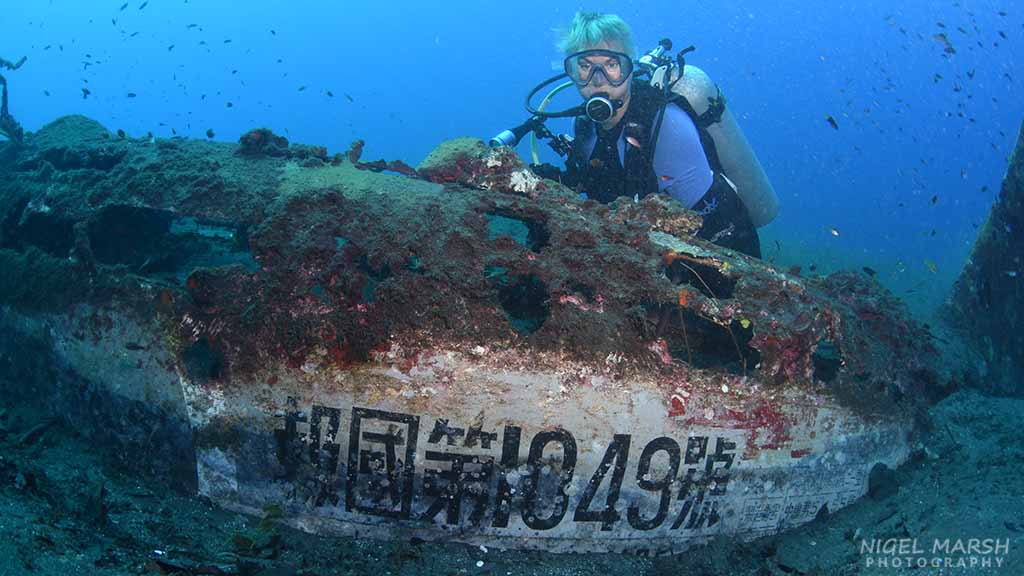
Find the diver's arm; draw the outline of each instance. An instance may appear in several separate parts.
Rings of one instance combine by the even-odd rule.
[[[574,151],[565,160],[565,169],[563,170],[554,165],[547,163],[529,165],[531,170],[540,177],[557,181],[570,188],[575,188],[581,179],[582,175],[576,163],[575,157],[589,158],[596,143],[596,135],[592,129],[589,134],[579,138],[573,144]]]
[[[667,105],[655,150],[654,169],[658,179],[659,191],[667,193],[687,208],[693,207],[713,185],[714,176],[701,143],[697,129],[690,117],[679,106]]]

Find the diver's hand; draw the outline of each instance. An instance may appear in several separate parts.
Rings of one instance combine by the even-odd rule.
[[[541,164],[530,164],[530,169],[538,176],[542,178],[560,181],[562,172],[557,166],[547,163],[543,163]]]

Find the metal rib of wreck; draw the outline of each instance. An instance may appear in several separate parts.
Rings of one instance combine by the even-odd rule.
[[[118,447],[127,465],[250,514],[278,505],[287,521],[306,530],[385,538],[447,539],[512,548],[657,554],[676,552],[722,534],[747,539],[777,532],[846,506],[866,493],[871,468],[906,461],[920,409],[960,376],[937,361],[936,339],[881,285],[859,272],[804,278],[692,237],[700,217],[660,198],[602,206],[528,172],[513,151],[463,139],[443,144],[417,168],[417,177],[376,172],[389,164],[359,162],[359,150],[330,158],[322,148],[295,146],[265,130],[249,132],[238,145],[203,141],[118,138],[90,119],[67,116],[28,136],[0,167],[2,349],[19,384],[3,392],[12,400],[44,399],[83,432]]]

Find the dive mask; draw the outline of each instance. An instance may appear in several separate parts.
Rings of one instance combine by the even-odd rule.
[[[565,74],[579,87],[584,87],[591,83],[596,74],[600,73],[608,84],[615,86],[619,86],[628,80],[633,71],[633,59],[625,53],[602,49],[592,49],[574,53],[565,58],[564,63]]]

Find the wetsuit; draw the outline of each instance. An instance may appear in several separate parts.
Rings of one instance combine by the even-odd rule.
[[[712,106],[704,116],[698,116],[686,100],[677,94],[665,107],[659,128],[657,121],[661,111],[662,94],[642,80],[633,83],[629,109],[613,130],[606,131],[584,117],[576,118],[574,150],[568,161],[567,181],[574,184],[584,196],[607,204],[622,196],[640,198],[652,193],[667,193],[688,208],[702,214],[703,224],[697,236],[726,247],[760,258],[759,238],[742,201],[721,169],[713,141],[705,127],[717,121],[723,108]],[[657,142],[652,145],[650,135],[657,130]]]

